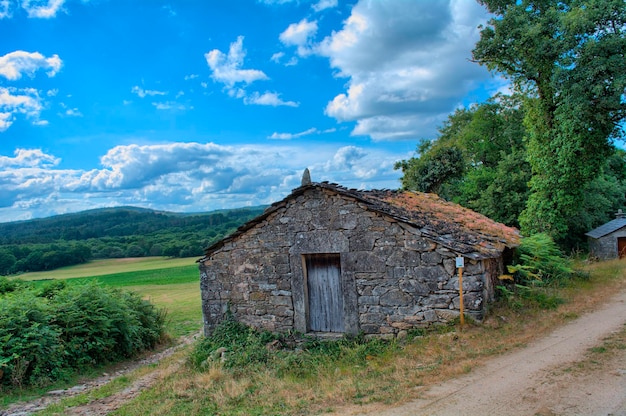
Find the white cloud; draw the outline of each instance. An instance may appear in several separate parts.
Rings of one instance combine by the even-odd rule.
[[[242,69],[246,52],[243,48],[243,36],[239,36],[235,42],[231,43],[228,54],[215,49],[205,54],[205,58],[209,67],[212,71],[211,77],[215,81],[224,84],[226,92],[229,96],[243,100],[245,105],[285,106],[298,107],[299,103],[292,101],[286,101],[280,98],[280,94],[275,92],[266,92],[262,94],[258,92],[249,93],[246,89],[251,83],[261,80],[268,80],[269,78],[264,72],[254,69]],[[280,59],[275,53],[273,59]]]
[[[20,149],[15,149],[14,153],[15,157],[9,157],[0,155],[0,167],[4,169],[15,167],[52,167],[57,165],[60,163],[60,159],[51,155],[45,153],[40,149]]]
[[[244,103],[250,105],[250,104],[270,106],[281,106],[298,107],[299,103],[292,101],[285,101],[281,99],[279,94],[272,92],[266,92],[262,94],[256,92],[248,96],[244,97]]]
[[[65,1],[66,0],[22,0],[21,7],[28,13],[28,17],[35,18],[49,18],[56,17],[57,12],[61,9]]]
[[[336,8],[338,4],[338,0],[320,0],[319,2],[314,4],[311,6],[312,8],[315,12],[319,12],[330,8]]]
[[[342,28],[324,39],[315,49],[318,54],[328,57],[332,67],[338,70],[338,76],[348,78],[347,91],[336,96],[326,105],[326,114],[340,121],[352,121],[357,123],[352,133],[356,135],[368,135],[376,140],[414,139],[434,135],[437,127],[468,93],[490,78],[488,71],[469,61],[472,49],[479,36],[478,25],[487,19],[486,11],[477,3],[460,0],[421,2],[404,1],[388,2],[373,0],[360,0],[355,6]]]
[[[282,133],[274,132],[271,136],[267,137],[271,139],[284,140],[289,140],[317,133],[319,133],[319,131],[315,128],[310,128],[310,129],[297,133]]]
[[[286,4],[299,1],[300,0],[258,0],[259,2],[260,3],[268,5],[279,5]]]
[[[227,55],[217,49],[214,49],[204,55],[209,67],[212,72],[211,77],[216,81],[225,84],[228,88],[240,83],[250,84],[256,81],[269,79],[266,74],[262,71],[254,69],[242,69],[243,64],[246,52],[243,48],[243,36],[239,36],[236,41],[231,44]]]
[[[37,90],[30,88],[19,89],[10,87],[10,88],[0,87],[0,132],[9,128],[15,120],[15,115],[22,114],[37,122],[43,107],[42,101]]]
[[[46,74],[50,77],[55,76],[62,66],[62,62],[57,54],[47,58],[39,52],[29,52],[18,50],[0,57],[0,76],[12,81],[20,79],[25,74],[33,78],[36,71],[40,69],[47,70]]]
[[[12,113],[8,112],[0,112],[0,132],[7,130],[11,125],[12,123]]]
[[[59,158],[37,149],[19,149],[13,157],[0,157],[0,218],[13,220],[114,205],[132,205],[187,212],[267,204],[280,200],[299,185],[304,168],[310,168],[314,182],[327,180],[351,187],[382,188],[397,187],[399,173],[393,170],[393,163],[407,155],[373,152],[354,146],[339,148],[335,145],[319,143],[313,152],[306,144],[285,146],[277,144],[225,146],[213,143],[177,143],[116,146],[102,156],[100,169],[82,170],[63,169]],[[314,128],[300,134],[320,134]]]
[[[163,91],[153,90],[148,90],[144,89],[141,87],[137,86],[133,86],[131,90],[131,92],[135,94],[141,98],[145,98],[147,96],[161,96],[166,95],[169,93]]]
[[[306,56],[313,53],[312,44],[312,40],[317,32],[318,28],[317,21],[308,21],[306,18],[297,23],[290,24],[287,29],[280,34],[279,38],[282,43],[287,46],[297,46],[298,55],[302,56]]]
[[[188,74],[190,75],[186,75],[184,78],[185,81],[192,80],[199,77],[199,75],[197,74]]]
[[[11,4],[9,0],[0,0],[0,19],[8,18],[12,18],[12,13]]]
[[[76,108],[70,108],[66,110],[64,114],[67,116],[72,117],[83,117],[83,114]]]
[[[277,52],[272,55],[270,59],[272,62],[279,63],[281,59],[285,56],[284,52]]]
[[[193,107],[188,107],[183,104],[172,101],[168,101],[164,102],[153,102],[152,105],[158,110],[173,110],[184,111],[189,109],[193,109]]]

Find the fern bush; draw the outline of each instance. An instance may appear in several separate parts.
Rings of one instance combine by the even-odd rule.
[[[556,308],[565,301],[556,292],[554,286],[566,285],[573,277],[585,277],[583,272],[575,269],[571,260],[565,257],[551,237],[543,232],[529,237],[523,238],[516,252],[516,256],[512,265],[507,266],[508,270],[513,276],[513,282],[497,287],[501,299],[514,309],[520,310],[528,308],[551,309]]]
[[[552,238],[548,234],[540,233],[529,237],[523,238],[520,245],[517,249],[516,259],[513,265],[508,265],[508,271],[513,274],[517,283],[524,285],[533,285],[544,284],[566,280],[572,277],[577,273],[574,269],[570,260],[564,256]]]
[[[54,282],[37,289],[23,283],[0,295],[0,388],[18,388],[30,386],[42,386],[67,377],[73,372],[131,357],[140,352],[154,347],[164,336],[165,313],[135,293],[101,286],[96,283],[69,285]]]

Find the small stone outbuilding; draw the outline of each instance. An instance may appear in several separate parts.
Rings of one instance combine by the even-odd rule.
[[[620,208],[616,214],[616,218],[592,230],[585,234],[587,236],[590,254],[593,257],[603,260],[626,257],[626,216]]]
[[[411,329],[449,321],[459,316],[459,279],[455,259],[460,256],[464,258],[463,280],[464,308],[467,314],[478,320],[482,319],[487,301],[493,300],[495,283],[504,270],[505,257],[520,243],[518,231],[432,194],[405,191],[375,190],[368,191],[349,189],[330,183],[312,183],[307,179],[284,199],[269,206],[263,214],[240,227],[236,232],[206,249],[204,257],[199,261],[204,329],[207,335],[230,313],[245,324],[274,332],[298,331],[302,333],[341,333],[391,337]]]

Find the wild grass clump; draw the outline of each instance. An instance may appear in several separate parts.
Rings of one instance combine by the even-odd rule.
[[[350,337],[346,336],[338,340],[324,340],[295,333],[275,334],[268,331],[259,331],[235,320],[230,314],[214,331],[211,335],[200,341],[189,357],[189,363],[198,371],[217,366],[226,369],[234,374],[245,374],[251,371],[269,371],[278,378],[296,378],[300,379],[315,375],[322,368],[340,368],[353,365],[363,365],[373,358],[387,354],[397,348],[396,343],[379,339],[366,340],[362,335]]]
[[[0,295],[0,389],[9,389],[44,386],[67,378],[73,373],[134,356],[140,352],[154,347],[164,336],[165,313],[134,293],[101,286],[94,282],[80,285],[68,285],[63,282],[54,281],[40,286],[21,284]]]

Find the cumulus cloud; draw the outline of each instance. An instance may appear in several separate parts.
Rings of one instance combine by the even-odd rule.
[[[239,83],[249,84],[259,80],[265,80],[269,79],[266,74],[262,71],[254,69],[244,69],[242,68],[246,52],[243,48],[243,36],[239,36],[235,42],[231,43],[227,55],[216,48],[205,54],[205,58],[209,67],[212,72],[211,77],[216,81],[224,84],[229,87]]]
[[[48,58],[38,52],[29,52],[18,50],[0,57],[0,76],[12,81],[20,79],[24,74],[33,77],[36,71],[40,69],[46,70],[46,74],[50,77],[55,76],[62,66],[62,62],[58,55],[55,54]]]
[[[328,58],[332,67],[338,70],[338,76],[348,78],[347,91],[329,100],[325,113],[339,121],[356,121],[352,134],[367,135],[376,140],[413,139],[434,134],[437,126],[458,104],[467,93],[489,78],[488,71],[469,61],[472,49],[479,36],[478,25],[487,19],[486,11],[478,4],[461,0],[440,0],[429,2],[360,0],[353,8],[351,14],[340,30],[325,38],[316,48],[317,53]]]
[[[271,92],[266,92],[260,95],[257,91],[251,94],[251,95],[244,97],[244,104],[251,104],[271,106],[281,106],[298,107],[299,103],[292,101],[285,101],[280,98],[280,94],[275,93]]]
[[[242,69],[246,52],[243,48],[243,36],[239,36],[235,42],[231,43],[228,54],[225,54],[219,50],[215,49],[205,54],[205,58],[209,67],[212,71],[211,78],[216,82],[224,84],[228,95],[234,98],[242,99],[246,105],[284,106],[297,107],[299,103],[292,101],[286,101],[280,98],[280,94],[275,92],[267,92],[263,93],[255,92],[249,93],[246,88],[254,82],[262,80],[269,80],[269,77],[262,71],[254,69]],[[281,56],[274,55],[272,59],[278,60]]]
[[[52,155],[46,154],[40,149],[16,149],[14,152],[15,157],[9,157],[0,155],[0,166],[4,169],[18,167],[50,167],[58,165],[60,161],[60,159]]]
[[[319,12],[330,8],[336,8],[338,4],[338,0],[320,0],[319,2],[314,4],[311,6],[312,8],[315,12]]]
[[[28,13],[28,17],[35,18],[51,18],[56,17],[57,12],[62,9],[65,0],[21,0],[21,7]]]
[[[0,218],[20,219],[113,205],[111,201],[118,205],[134,205],[187,212],[268,204],[283,198],[299,185],[304,167],[311,169],[314,181],[336,181],[350,187],[384,187],[397,186],[398,173],[392,169],[394,162],[406,155],[372,153],[355,146],[340,147],[321,143],[312,153],[307,145],[285,146],[277,144],[225,146],[213,143],[178,143],[115,146],[101,157],[101,168],[89,170],[62,169],[60,159],[39,149],[18,149],[13,156],[0,156]],[[320,133],[312,128],[299,134]]]
[[[290,24],[286,30],[279,35],[279,38],[282,43],[287,46],[297,46],[298,55],[302,56],[306,56],[313,53],[312,44],[312,40],[315,36],[318,29],[317,21],[308,21],[306,18],[297,23]]]
[[[16,115],[22,114],[36,122],[39,121],[39,117],[43,107],[42,101],[37,90],[30,88],[19,89],[10,87],[8,88],[0,87],[0,132],[9,128],[15,120]]]

